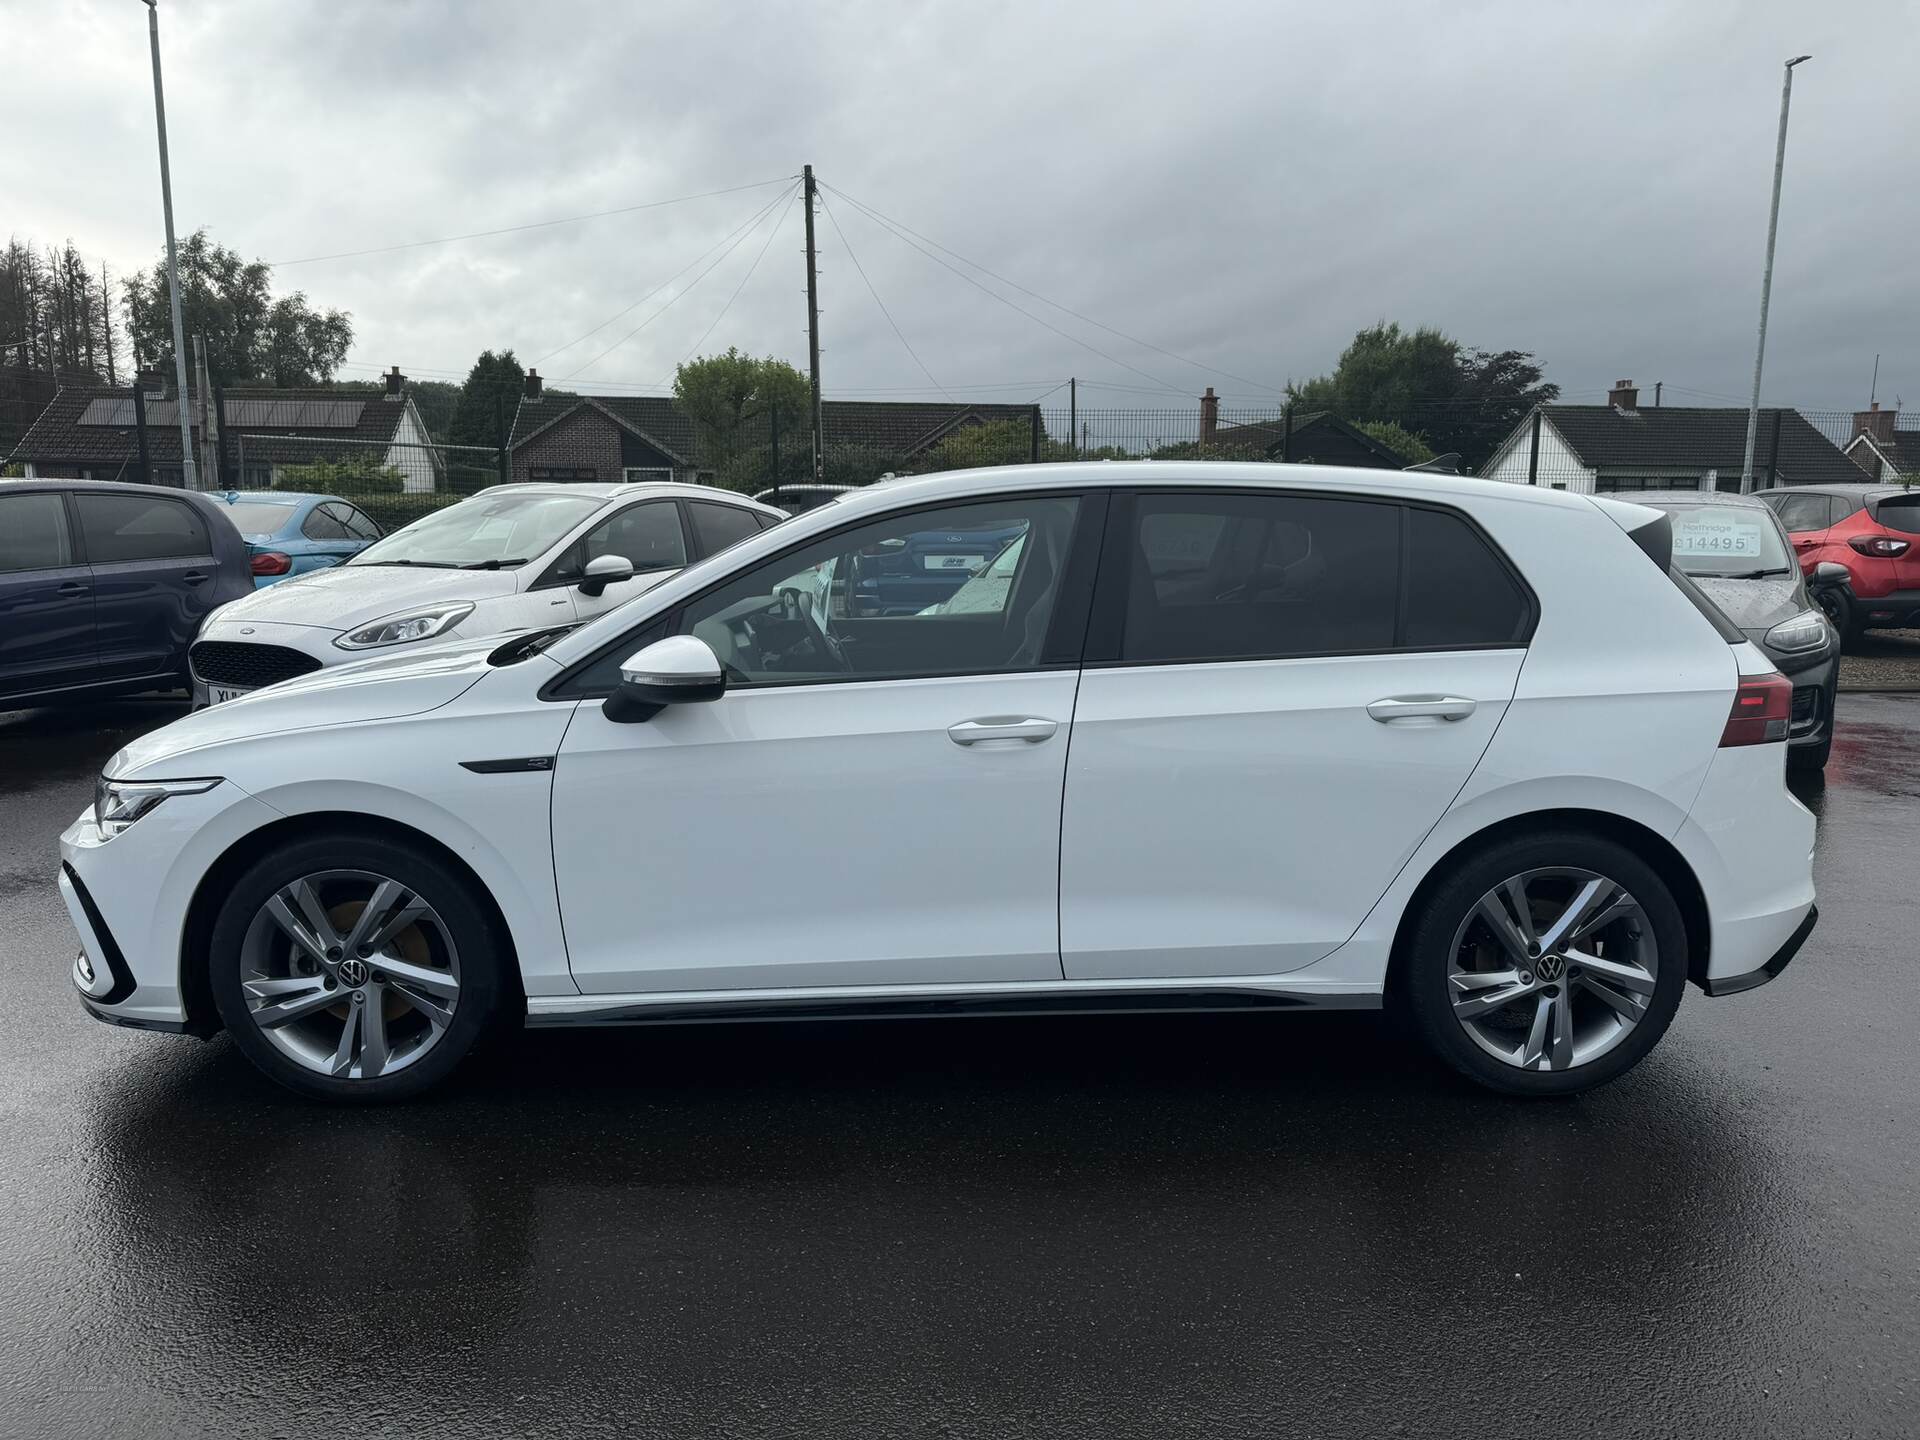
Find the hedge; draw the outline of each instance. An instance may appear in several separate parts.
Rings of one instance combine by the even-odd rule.
[[[350,495],[352,502],[368,515],[387,533],[425,515],[458,503],[466,497],[455,493],[429,492],[405,494]]]

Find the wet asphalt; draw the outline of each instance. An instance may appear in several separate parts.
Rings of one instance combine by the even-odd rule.
[[[0,719],[0,1436],[1192,1436],[1473,1435],[1897,1436],[1920,1431],[1920,964],[1920,695],[1846,695],[1827,784],[1801,792],[1820,817],[1821,926],[1781,981],[1717,1002],[1691,991],[1661,1049],[1614,1086],[1575,1101],[1522,1103],[1474,1092],[1421,1060],[1373,1016],[1112,1018],[766,1025],[526,1036],[446,1094],[401,1108],[351,1112],[308,1105],[260,1079],[229,1044],[112,1030],[83,1015],[64,978],[74,944],[52,880],[56,834],[88,802],[95,769],[126,738],[178,712],[156,701]]]

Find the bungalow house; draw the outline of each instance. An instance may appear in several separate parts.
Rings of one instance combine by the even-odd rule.
[[[1920,428],[1898,428],[1898,410],[1884,411],[1875,403],[1867,411],[1854,413],[1852,434],[1843,452],[1875,484],[1920,484]]]
[[[712,457],[702,453],[691,418],[668,396],[549,396],[537,371],[529,371],[512,426],[512,472],[514,481],[590,482],[660,480],[711,480],[715,473]],[[822,437],[830,451],[858,446],[902,468],[959,429],[1009,419],[1027,420],[1034,412],[1030,405],[826,401],[822,405]],[[782,416],[781,445],[790,455],[805,455],[811,442],[807,415]]]
[[[1542,404],[1503,441],[1480,473],[1485,478],[1585,493],[1677,489],[1737,491],[1741,485],[1748,417],[1745,407],[1641,407],[1632,381],[1620,381],[1611,389],[1607,405]],[[1859,483],[1860,471],[1835,444],[1796,410],[1765,408],[1760,412],[1754,460],[1755,485]],[[1536,456],[1533,438],[1537,418],[1539,439]]]
[[[399,470],[408,494],[438,489],[443,466],[398,368],[387,376],[384,392],[320,388],[285,389],[234,387],[220,395],[224,417],[214,416],[214,433],[224,439],[226,473],[201,479],[206,488],[269,489],[287,467],[322,462],[356,463]],[[135,397],[130,388],[78,383],[61,387],[11,453],[29,478],[139,479]],[[146,441],[153,482],[177,487],[183,483],[178,403],[169,389],[151,379],[144,381]],[[203,449],[204,410],[198,393],[189,393],[188,414],[197,456]]]

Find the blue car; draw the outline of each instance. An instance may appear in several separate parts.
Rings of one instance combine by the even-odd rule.
[[[382,536],[381,528],[353,503],[336,496],[272,491],[230,491],[210,493],[209,498],[222,506],[248,545],[256,589],[290,577],[340,565]]]

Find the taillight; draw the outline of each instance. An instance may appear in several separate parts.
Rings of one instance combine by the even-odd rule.
[[[1882,535],[1857,535],[1849,538],[1848,544],[1860,554],[1885,558],[1897,557],[1910,549],[1910,541]]]
[[[1720,742],[1722,748],[1763,744],[1787,740],[1788,736],[1793,690],[1791,682],[1778,672],[1759,676],[1742,676]]]
[[[252,554],[250,564],[252,574],[260,576],[275,576],[288,574],[291,569],[291,559],[286,553],[265,551]]]

